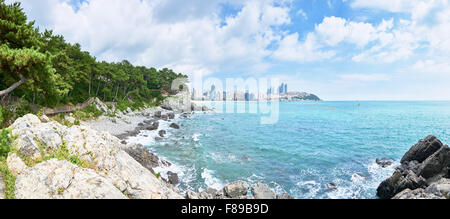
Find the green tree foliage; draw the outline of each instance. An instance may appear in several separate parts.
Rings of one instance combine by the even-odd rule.
[[[63,36],[53,34],[52,30],[45,30],[42,34],[34,26],[34,22],[27,22],[27,17],[22,10],[19,3],[6,4],[4,0],[0,0],[0,96],[9,95],[20,97],[31,103],[50,107],[65,104],[77,104],[85,101],[90,97],[97,97],[104,101],[113,101],[139,103],[148,102],[156,98],[161,98],[161,94],[157,90],[165,90],[171,93],[171,84],[174,79],[186,76],[166,68],[158,71],[154,68],[149,68],[142,66],[135,66],[126,60],[117,63],[101,62],[87,52],[82,50],[80,44],[71,44],[66,41]]]

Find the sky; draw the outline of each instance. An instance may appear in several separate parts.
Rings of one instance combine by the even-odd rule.
[[[326,100],[450,100],[450,0],[232,0],[20,0],[29,20],[35,20],[40,29],[53,29],[56,34],[63,35],[70,43],[80,43],[83,49],[96,56],[98,60],[119,61],[126,59],[137,65],[160,68],[167,67],[191,76],[213,77],[221,79],[232,78],[277,78],[289,84],[289,90],[311,92]],[[15,0],[6,0],[10,3]]]

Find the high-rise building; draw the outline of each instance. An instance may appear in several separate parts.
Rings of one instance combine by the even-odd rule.
[[[285,84],[284,91],[285,94],[288,94],[288,84]]]

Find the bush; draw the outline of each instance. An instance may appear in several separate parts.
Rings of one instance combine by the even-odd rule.
[[[11,150],[10,143],[11,145],[12,140],[10,136],[11,132],[9,129],[2,129],[0,132],[0,159],[3,158],[7,158],[8,155]]]

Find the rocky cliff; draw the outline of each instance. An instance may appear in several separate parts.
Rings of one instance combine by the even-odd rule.
[[[444,145],[441,141],[434,136],[429,136],[421,140],[408,151],[403,157],[401,161],[401,166],[397,168],[392,177],[382,182],[377,191],[377,195],[381,198],[386,199],[446,199],[450,198],[450,149],[448,145]]]
[[[176,199],[183,198],[177,190],[158,178],[124,151],[119,139],[106,132],[100,132],[85,126],[77,126],[67,127],[53,121],[42,122],[37,116],[30,114],[16,120],[10,128],[13,135],[17,137],[13,143],[13,153],[10,153],[7,159],[8,168],[16,176],[15,191],[15,197],[19,199],[57,199],[61,198],[82,199],[118,199],[122,198],[145,199]]]

